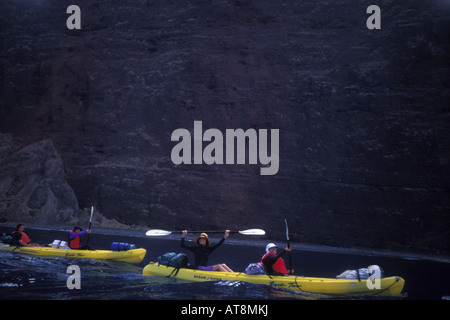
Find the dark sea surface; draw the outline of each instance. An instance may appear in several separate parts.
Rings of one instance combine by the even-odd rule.
[[[89,245],[96,249],[110,249],[112,242],[126,242],[147,249],[147,254],[142,263],[138,264],[100,260],[82,259],[50,258],[7,252],[0,252],[0,300],[196,300],[231,300],[346,300],[351,299],[366,300],[445,300],[450,294],[450,263],[443,261],[435,261],[427,259],[377,255],[351,254],[302,250],[299,244],[293,244],[292,261],[296,274],[308,276],[333,277],[348,269],[364,268],[375,263],[383,268],[385,276],[400,276],[405,279],[404,296],[400,298],[362,297],[333,297],[322,295],[311,295],[272,288],[268,286],[228,281],[195,283],[175,279],[143,276],[141,271],[149,261],[155,261],[157,257],[166,252],[186,252],[192,260],[191,254],[180,248],[178,236],[154,238],[146,237],[145,232],[129,231],[94,231],[89,238]],[[231,235],[229,239],[211,255],[210,263],[225,263],[235,271],[243,271],[249,263],[259,261],[264,252],[265,243],[273,241],[259,237],[253,238]],[[32,241],[44,245],[51,243],[56,239],[65,240],[67,230],[52,230],[44,228],[27,229]],[[71,273],[67,273],[67,268],[72,265],[79,265],[81,276],[80,289],[68,289],[67,281]],[[12,231],[11,227],[0,226],[0,233]],[[212,238],[213,243],[220,239],[220,234]],[[190,234],[187,239],[193,240],[195,236]]]

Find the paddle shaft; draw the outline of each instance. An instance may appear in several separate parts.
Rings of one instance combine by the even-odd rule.
[[[219,230],[191,230],[193,231],[189,230],[188,229],[187,233],[225,233],[225,230],[217,231]],[[182,233],[182,231],[171,231],[171,233]],[[232,233],[239,233],[239,231],[230,231],[230,235]]]
[[[94,208],[92,205],[91,209],[91,213],[90,217],[88,230],[92,229],[91,228],[92,221],[92,217],[94,212]],[[87,244],[89,243],[90,235],[90,233],[88,233],[87,240]]]
[[[287,221],[285,218],[286,230],[287,247],[288,248],[290,249],[290,245],[289,234]],[[289,267],[289,271],[291,274],[292,270],[292,265],[291,252],[289,251],[288,250]]]

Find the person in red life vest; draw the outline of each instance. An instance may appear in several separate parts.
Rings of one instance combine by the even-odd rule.
[[[271,275],[286,275],[293,274],[294,270],[290,270],[290,272],[287,270],[284,261],[281,257],[286,251],[291,251],[291,248],[286,248],[277,254],[277,246],[273,243],[269,243],[266,247],[266,254],[262,258],[262,263],[265,268],[267,273]]]
[[[87,231],[83,231],[81,227],[77,226],[75,226],[68,236],[68,241],[69,246],[71,249],[84,250],[92,250],[88,245],[82,246],[80,248],[80,236],[87,233],[90,234],[92,230],[88,229]]]
[[[25,228],[23,224],[19,223],[16,227],[14,232],[13,230],[12,235],[13,244],[21,246],[34,247],[39,247],[40,245],[36,243],[32,243],[26,232],[25,234],[24,228]]]

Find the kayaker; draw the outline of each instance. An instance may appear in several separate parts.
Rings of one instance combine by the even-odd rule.
[[[20,223],[16,226],[15,231],[12,232],[12,244],[17,245],[31,247],[39,247],[40,245],[36,243],[32,243],[29,237],[25,231],[24,232],[25,226],[21,223]]]
[[[271,275],[286,275],[293,274],[295,270],[290,270],[290,273],[286,268],[285,263],[281,256],[287,252],[291,251],[291,248],[287,247],[279,253],[277,255],[277,246],[273,243],[269,243],[266,247],[266,254],[262,258],[262,263],[265,268],[267,273]]]
[[[75,226],[68,236],[68,241],[69,246],[71,249],[84,250],[92,250],[88,245],[82,246],[80,248],[80,236],[87,233],[90,234],[91,230],[89,229],[85,231],[83,231],[81,227],[77,226]]]
[[[183,230],[182,233],[181,243],[181,247],[191,251],[195,254],[195,268],[206,271],[214,271],[233,272],[226,264],[222,264],[208,265],[208,261],[209,255],[225,241],[229,237],[230,230],[226,230],[223,238],[216,244],[210,247],[210,241],[207,234],[203,233],[195,239],[197,246],[187,246],[185,243],[185,239],[187,234],[187,230]]]

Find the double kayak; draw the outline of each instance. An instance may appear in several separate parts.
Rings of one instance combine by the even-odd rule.
[[[0,252],[4,251],[35,255],[39,256],[72,258],[81,259],[96,259],[120,261],[139,264],[145,258],[146,250],[142,248],[132,249],[124,251],[102,250],[83,250],[67,249],[47,247],[27,247],[13,246],[0,244]]]
[[[239,281],[267,285],[282,289],[289,289],[301,292],[313,293],[318,294],[352,296],[360,295],[395,296],[401,296],[405,281],[400,277],[396,276],[380,278],[378,284],[366,283],[373,280],[361,279],[362,280],[311,277],[293,276],[250,275],[245,273],[233,272],[204,271],[195,269],[170,267],[151,262],[143,270],[143,276],[151,276],[170,277],[183,280],[203,282],[204,281]]]

